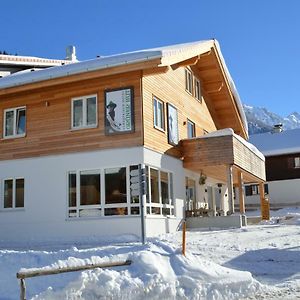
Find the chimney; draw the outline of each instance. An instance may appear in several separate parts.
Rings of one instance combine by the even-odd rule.
[[[278,123],[280,124],[275,124],[273,127],[272,133],[279,133],[283,131],[283,127],[282,123]]]
[[[76,57],[76,50],[75,46],[69,45],[71,46],[67,46],[66,51],[66,60],[72,61],[76,62],[74,61],[78,61]]]

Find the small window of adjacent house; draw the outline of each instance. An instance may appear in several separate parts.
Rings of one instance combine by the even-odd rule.
[[[187,132],[188,138],[192,138],[196,136],[195,129],[195,123],[189,120],[187,122]]]
[[[94,95],[73,99],[72,100],[72,128],[76,129],[96,127],[97,125],[97,97]]]
[[[160,100],[155,97],[153,99],[153,105],[154,123],[154,127],[161,130],[165,130],[164,111],[164,103]]]
[[[192,72],[187,69],[185,69],[185,87],[186,91],[190,93],[191,95],[193,91],[193,77]]]
[[[18,107],[20,108],[6,109],[4,112],[4,136],[5,138],[18,137],[24,137],[26,133],[26,108],[24,107]]]
[[[200,101],[202,100],[201,95],[201,87],[200,82],[196,77],[194,82],[195,90],[195,98]]]
[[[3,207],[6,209],[7,208],[23,208],[24,206],[24,180],[23,178],[20,178],[16,179],[5,179],[4,182],[4,195],[3,200],[4,198],[4,203]]]
[[[294,160],[294,168],[300,168],[300,157],[295,157]]]

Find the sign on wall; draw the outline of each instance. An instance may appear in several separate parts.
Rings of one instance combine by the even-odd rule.
[[[108,134],[126,133],[134,131],[134,123],[133,100],[133,88],[122,88],[124,89],[109,90],[105,91],[105,133]]]
[[[168,104],[168,140],[169,144],[173,145],[177,145],[179,141],[178,126],[178,115],[177,110],[174,106],[169,103]]]

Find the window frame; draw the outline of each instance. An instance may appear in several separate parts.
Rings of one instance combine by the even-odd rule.
[[[146,165],[147,173],[148,174],[147,181],[147,189],[149,202],[146,201],[145,205],[146,207],[146,215],[150,215],[153,217],[176,217],[175,205],[174,194],[174,178],[173,173],[169,171],[164,169],[160,169],[152,166]],[[151,183],[151,169],[158,171],[158,184],[159,202],[152,202]],[[168,173],[168,190],[169,204],[164,204],[162,203],[161,172]],[[160,214],[158,214],[152,213],[152,208],[159,208],[160,210]],[[166,215],[163,214],[163,209],[170,209],[170,214]]]
[[[185,88],[186,92],[187,92],[191,95],[193,96],[193,76],[194,78],[192,71],[187,68],[185,68]],[[190,75],[190,79],[189,77],[188,75]]]
[[[295,169],[299,169],[300,167],[300,157],[294,157],[294,167]]]
[[[188,138],[192,138],[196,137],[196,126],[194,122],[189,119],[187,119],[187,136]],[[193,129],[193,136],[191,137],[189,137],[189,124],[191,124]]]
[[[153,95],[153,124],[154,128],[155,128],[163,132],[165,132],[165,105],[164,101],[161,100],[157,97]],[[158,119],[157,117],[158,115],[158,111],[159,110],[155,111],[155,102],[158,103],[160,103],[162,106],[162,116],[161,114],[162,120],[161,118],[162,127],[161,127],[157,124],[156,123]],[[156,110],[158,106],[156,104]]]
[[[84,96],[76,97],[71,98],[71,130],[76,130],[93,128],[97,128],[98,126],[98,99],[97,94],[91,94],[93,95],[88,95]],[[88,118],[87,113],[88,115],[87,100],[90,98],[95,98],[96,100],[95,120],[95,124],[88,125],[87,122]],[[80,100],[82,101],[82,121],[83,125],[79,126],[74,126],[74,119],[75,121],[74,114],[74,102]]]
[[[25,208],[25,178],[23,177],[7,177],[2,180],[2,187],[1,191],[2,191],[1,211],[13,211],[24,210]],[[13,181],[12,188],[12,207],[4,207],[5,197],[5,181],[8,181],[6,180],[11,180]],[[24,183],[23,190],[23,198],[24,206],[20,207],[16,207],[16,197],[17,193],[16,186],[16,181],[22,179]]]
[[[3,138],[6,139],[17,138],[21,138],[26,136],[27,127],[26,125],[27,121],[26,106],[19,106],[21,107],[10,108],[4,109],[3,126]],[[17,125],[18,122],[17,117],[18,111],[22,111],[20,110],[25,110],[25,128],[24,133],[18,134],[17,131],[18,130]],[[7,112],[11,112],[9,111],[13,111],[13,134],[11,135],[6,135],[6,120],[7,120],[6,116]]]
[[[132,197],[130,186],[131,182],[130,174],[131,168],[138,165],[123,165],[121,166],[110,166],[105,168],[81,169],[74,169],[66,172],[66,220],[70,221],[86,219],[86,220],[102,218],[133,217],[140,217],[140,203],[141,199],[137,202],[132,202]],[[168,170],[158,168],[147,165],[145,165],[146,171],[150,172],[150,168],[154,169],[158,171],[158,178],[159,182],[158,186],[159,192],[159,203],[151,203],[151,193],[150,176],[147,176],[147,191],[149,191],[149,203],[146,200],[145,207],[150,209],[150,215],[153,217],[176,217],[174,191],[174,178],[173,173]],[[126,191],[127,201],[123,203],[118,203],[106,204],[105,193],[105,169],[126,168]],[[98,205],[80,205],[80,173],[90,171],[100,174],[100,200]],[[169,203],[165,204],[162,203],[160,172],[168,173],[168,193]],[[70,195],[69,190],[70,185],[69,178],[70,173],[76,175],[76,206],[69,206]],[[105,209],[109,208],[127,208],[127,214],[105,215]],[[100,209],[99,215],[94,215],[90,216],[86,215],[80,216],[80,209],[96,209]],[[154,208],[160,208],[160,215],[151,213],[152,206]],[[170,209],[170,215],[163,215],[163,208]],[[138,213],[132,213],[132,211],[138,209]],[[71,211],[75,211],[72,216],[71,215]]]
[[[194,76],[194,96],[201,104],[202,102],[201,86],[201,83],[199,79],[198,78]],[[197,82],[199,86],[199,91],[197,87],[197,86]]]

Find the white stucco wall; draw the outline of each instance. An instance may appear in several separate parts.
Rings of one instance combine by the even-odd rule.
[[[68,172],[78,170],[93,170],[111,167],[119,167],[144,163],[173,173],[176,217],[169,222],[172,225],[166,225],[166,217],[156,219],[147,226],[147,235],[154,235],[168,231],[175,231],[183,215],[183,206],[185,194],[184,173],[181,161],[166,155],[160,154],[141,147],[107,150],[42,157],[0,162],[1,196],[0,198],[3,202],[3,179],[21,177],[25,178],[25,208],[18,210],[0,210],[0,240],[27,240],[36,239],[40,240],[55,239],[75,239],[73,238],[126,234],[134,234],[140,237],[141,221],[140,216],[110,216],[95,218],[76,218],[69,219],[67,215],[68,197]]]
[[[300,179],[293,179],[291,180],[284,180],[268,182],[267,183],[269,187],[269,193],[268,197],[270,201],[270,206],[276,208],[292,206],[300,205]],[[247,204],[260,206],[260,195],[253,195],[251,196],[246,196],[245,199],[246,207]]]

